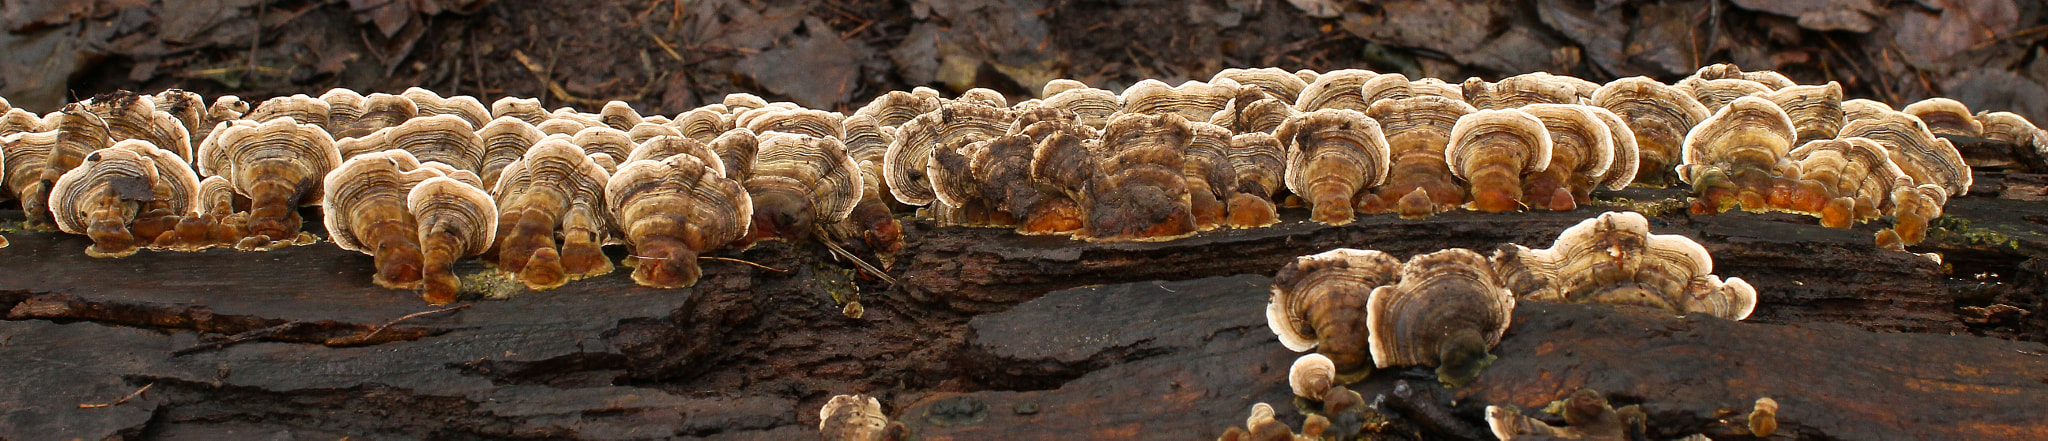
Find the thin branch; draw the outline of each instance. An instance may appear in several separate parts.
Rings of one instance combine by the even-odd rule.
[[[763,269],[780,273],[788,273],[788,270],[774,268],[750,261],[732,258],[705,256],[699,256],[698,259],[703,260],[726,261],[741,263]]]
[[[105,408],[122,405],[138,397],[146,391],[152,388],[154,384],[153,382],[148,384],[128,395],[110,403],[88,404],[79,404],[78,408],[82,409],[101,408]]]
[[[472,304],[464,304],[458,306],[434,310],[418,312],[399,317],[376,328],[366,334],[361,334],[360,337],[354,336],[340,337],[328,340],[325,344],[332,346],[341,346],[361,344],[369,341],[390,327],[404,321],[419,317],[464,309],[474,305]]]
[[[825,246],[836,255],[849,260],[864,272],[868,273],[876,278],[892,285],[897,284],[897,280],[892,277],[885,272],[875,267],[839,246],[820,230],[817,235]]]
[[[171,356],[175,357],[222,348],[227,346],[244,342],[268,337],[289,330],[305,323],[301,321],[291,321],[279,325],[247,331],[218,341],[197,345],[172,352]]]

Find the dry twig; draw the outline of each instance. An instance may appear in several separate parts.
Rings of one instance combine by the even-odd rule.
[[[472,304],[464,304],[458,306],[434,310],[418,312],[399,317],[376,328],[366,333],[334,338],[328,340],[324,343],[329,346],[348,346],[359,345],[371,342],[373,338],[392,326],[404,321],[419,317],[469,308]]]
[[[122,405],[138,397],[146,391],[152,388],[155,383],[150,383],[146,385],[130,394],[110,403],[86,404],[79,404],[78,408],[82,409],[99,408],[105,408]]]

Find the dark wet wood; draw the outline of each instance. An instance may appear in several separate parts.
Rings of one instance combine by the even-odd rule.
[[[499,300],[464,299],[467,308],[392,321],[433,308],[411,293],[372,286],[370,257],[321,244],[267,252],[143,253],[126,259],[88,259],[85,237],[12,231],[0,277],[0,371],[28,373],[0,379],[0,438],[218,439],[228,433],[360,438],[786,439],[814,437],[817,407],[833,394],[868,393],[925,439],[1206,439],[1241,421],[1252,402],[1273,402],[1297,426],[1284,375],[1293,358],[1264,326],[1265,276],[1293,257],[1339,247],[1376,248],[1404,256],[1453,246],[1488,251],[1510,241],[1543,248],[1563,229],[1606,208],[1667,206],[1683,192],[1634,189],[1600,196],[1604,207],[1563,213],[1451,213],[1416,222],[1375,215],[1341,228],[1293,221],[1272,228],[1212,232],[1168,243],[1094,243],[913,222],[894,273],[900,286],[862,280],[815,244],[763,243],[748,251],[720,254],[790,271],[782,274],[732,262],[707,261],[704,281],[689,290],[652,290],[633,286],[627,271]],[[1953,334],[2048,340],[2048,262],[2048,204],[2019,198],[2040,175],[1979,174],[1981,191],[1950,201],[1951,222],[1938,222],[1918,252],[1939,252],[1944,261],[1872,247],[1873,224],[1840,231],[1796,215],[1658,213],[1651,230],[1697,238],[1715,255],[1718,275],[1748,279],[1762,294],[1752,323],[1726,326],[1545,309],[1524,314],[1498,353],[1505,358],[1481,380],[1568,392],[1556,369],[1692,369],[1760,391],[1823,378],[1710,366],[1755,347],[1691,340],[1638,364],[1520,350],[1552,337],[1584,339],[1579,355],[1653,350],[1567,326],[1676,326],[1761,338],[1822,340],[1781,345],[1814,353],[1769,365],[1792,370],[1800,359],[1868,360],[1855,351],[1942,350],[1956,372],[2004,370],[2009,376],[1946,377],[1937,369],[1838,364],[1834,379],[1884,375],[1902,384],[1983,381],[1997,393],[2039,393],[2014,379],[2048,380],[2043,367],[2022,362],[2041,346]],[[1590,383],[1625,397],[1678,396],[1658,422],[1686,430],[1710,430],[1703,409],[1747,403],[1740,396],[1673,395],[1650,384]],[[1804,437],[1883,433],[1793,408],[1838,402],[1771,391],[1786,407],[1787,425]],[[1552,397],[1487,386],[1488,398],[1439,403],[1477,427],[1477,405],[1494,400],[1532,406]],[[1918,387],[1902,397],[1957,406],[1996,405],[2001,398]],[[1356,386],[1371,401],[1399,378],[1434,388],[1427,374],[1386,372]],[[843,318],[838,301],[863,290],[864,319]],[[80,410],[79,404],[110,403],[147,385],[151,389],[121,406]],[[481,264],[464,263],[461,275],[487,271]],[[1713,360],[1680,361],[1684,354],[1711,354]],[[1641,372],[1640,382],[1677,381]]]
[[[1756,398],[1769,397],[1780,403],[1778,433],[1801,439],[2042,439],[2048,436],[2048,414],[2040,405],[2048,400],[2048,345],[1978,337],[1865,332],[1851,327],[1826,324],[1774,325],[1730,321],[1703,315],[1676,317],[1647,310],[1586,305],[1554,305],[1529,302],[1519,306],[1507,335],[1493,353],[1500,358],[1469,388],[1457,391],[1461,402],[1516,405],[1533,410],[1582,388],[1598,389],[1617,402],[1640,403],[1652,418],[1652,434],[1665,438],[1703,432],[1715,439],[1748,435],[1737,415],[1747,415]]]

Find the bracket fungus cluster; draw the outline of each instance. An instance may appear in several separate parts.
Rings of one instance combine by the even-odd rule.
[[[1644,306],[1668,310],[1679,314],[1702,313],[1738,321],[1749,316],[1756,304],[1756,290],[1739,278],[1724,280],[1713,274],[1713,261],[1706,249],[1685,236],[1649,234],[1647,218],[1635,212],[1607,212],[1566,229],[1549,249],[1532,249],[1514,243],[1503,247],[1493,256],[1493,265],[1504,284],[1520,298],[1535,301],[1573,303],[1589,302]]]
[[[181,158],[144,140],[129,139],[86,154],[78,166],[69,170],[53,183],[50,192],[50,206],[55,224],[63,232],[88,236],[95,242],[85,252],[93,257],[120,257],[133,254],[142,247],[152,245],[155,238],[174,229],[178,217],[197,205],[200,185],[190,166]]]
[[[1340,249],[1301,258],[1282,268],[1274,280],[1273,293],[1266,313],[1268,324],[1287,348],[1298,351],[1317,350],[1295,368],[1319,372],[1296,372],[1297,392],[1313,392],[1341,378],[1356,378],[1372,369],[1408,366],[1433,366],[1442,382],[1453,386],[1472,381],[1492,359],[1489,352],[1507,328],[1516,298],[1500,282],[1487,258],[1475,252],[1456,248],[1416,256],[1404,263],[1385,253],[1373,250]]]
[[[1495,358],[1488,353],[1506,332],[1514,306],[1521,300],[1548,302],[1592,302],[1657,308],[1681,314],[1701,313],[1738,321],[1748,316],[1756,305],[1756,291],[1739,278],[1722,279],[1712,274],[1712,260],[1704,248],[1683,236],[1649,234],[1647,219],[1633,212],[1609,212],[1567,229],[1550,249],[1533,250],[1517,244],[1506,244],[1490,258],[1469,250],[1455,248],[1417,255],[1405,261],[1380,251],[1342,248],[1297,258],[1276,273],[1265,313],[1268,325],[1284,347],[1297,352],[1315,351],[1298,358],[1289,371],[1289,386],[1298,397],[1330,407],[1346,401],[1343,384],[1360,380],[1374,370],[1410,366],[1433,367],[1440,382],[1454,388],[1474,380]]]
[[[602,247],[625,244],[637,283],[663,287],[689,286],[701,273],[694,258],[767,240],[817,242],[886,280],[861,254],[889,265],[904,246],[902,216],[923,216],[943,226],[995,227],[1100,241],[1164,241],[1222,228],[1256,228],[1280,223],[1283,211],[1305,206],[1311,221],[1339,224],[1386,212],[1412,219],[1449,211],[1575,210],[1591,204],[1595,189],[1690,183],[1700,214],[1739,208],[1811,214],[1831,228],[1888,218],[1876,241],[1894,249],[1920,242],[1948,199],[1969,191],[1972,167],[2048,168],[1996,158],[1963,160],[1956,145],[1990,143],[2048,152],[2048,133],[2011,112],[1972,112],[1957,101],[1937,98],[1901,106],[1844,97],[1840,84],[1800,85],[1774,72],[1715,65],[1671,85],[1638,76],[1600,84],[1547,72],[1456,82],[1361,70],[1226,69],[1201,82],[1142,81],[1118,93],[1065,78],[1047,82],[1039,98],[1014,101],[990,89],[972,89],[950,99],[929,88],[888,92],[847,115],[741,93],[674,115],[641,115],[630,103],[611,101],[597,109],[547,108],[537,99],[505,97],[491,103],[414,88],[393,94],[339,89],[251,101],[173,89],[150,95],[116,91],[41,116],[10,106],[0,112],[0,187],[21,205],[29,228],[93,235],[96,256],[120,256],[136,250],[195,251],[223,247],[256,252],[320,240],[302,229],[301,207],[322,206],[331,240],[375,256],[381,285],[423,289],[431,302],[450,301],[458,289],[446,264],[474,254],[530,288],[541,289],[613,271]],[[1296,305],[1300,319],[1326,321],[1306,341],[1352,332],[1356,341],[1321,342],[1338,367],[1361,369],[1370,356],[1363,317],[1337,317]],[[1672,263],[1663,286],[1629,292],[1740,292],[1735,283],[1695,284],[1711,267]],[[392,181],[335,179],[348,160],[376,157]],[[1298,303],[1365,303],[1371,292],[1306,296]],[[371,173],[363,162],[348,173]]]

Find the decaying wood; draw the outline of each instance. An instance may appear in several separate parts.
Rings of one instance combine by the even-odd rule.
[[[921,439],[1206,439],[1241,421],[1252,402],[1272,402],[1298,428],[1284,373],[1293,359],[1262,322],[1268,275],[1287,259],[1336,247],[1376,248],[1404,256],[1453,246],[1489,251],[1505,242],[1546,247],[1559,231],[1604,209],[1650,210],[1654,233],[1692,236],[1715,254],[1717,274],[1750,280],[1762,295],[1757,313],[1745,323],[1622,312],[1604,307],[1524,305],[1499,349],[1501,360],[1468,389],[1436,392],[1453,418],[1477,428],[1484,403],[1537,407],[1578,387],[1593,387],[1624,400],[1645,400],[1660,435],[1729,435],[1742,421],[1718,424],[1721,407],[1742,411],[1759,395],[1782,402],[1780,432],[1800,437],[2010,437],[2044,422],[2002,403],[2042,402],[2048,346],[2010,341],[2048,339],[2047,299],[2048,203],[2028,200],[2040,192],[2040,175],[1994,173],[1979,175],[1979,190],[1949,202],[1949,216],[1915,252],[1940,252],[1942,261],[1872,246],[1873,224],[1846,230],[1819,227],[1811,218],[1782,214],[1687,215],[1669,200],[1678,192],[1634,190],[1598,196],[1600,206],[1572,212],[1448,213],[1417,222],[1373,215],[1341,228],[1303,222],[1300,210],[1276,228],[1216,231],[1168,243],[1102,243],[910,222],[891,285],[865,279],[818,244],[770,242],[705,260],[704,282],[684,290],[640,288],[622,271],[542,293],[490,286],[487,267],[465,262],[456,271],[502,299],[465,299],[471,307],[392,320],[421,312],[415,294],[370,285],[370,258],[323,244],[264,252],[147,253],[124,259],[88,259],[85,237],[12,231],[0,280],[0,371],[19,373],[0,382],[0,438],[99,438],[148,430],[146,438],[211,437],[256,433],[332,437],[460,437],[794,439],[815,437],[817,408],[832,394],[874,394]],[[1371,400],[1404,378],[1417,387],[1437,387],[1426,372],[1387,371],[1353,386]],[[77,409],[152,383],[151,392],[110,408]],[[1389,430],[1429,437],[1428,429],[1394,412]],[[840,300],[861,298],[863,319],[842,316]],[[1904,429],[1887,423],[1943,421]]]

